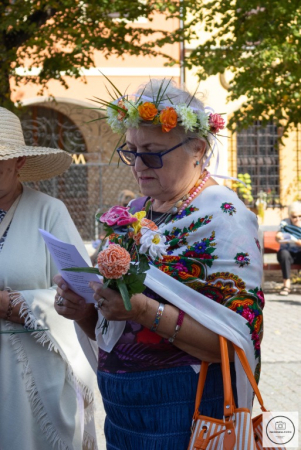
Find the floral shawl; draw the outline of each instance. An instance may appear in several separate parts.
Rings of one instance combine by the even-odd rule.
[[[209,187],[193,200],[189,207],[166,224],[162,224],[159,229],[166,238],[168,245],[167,255],[161,260],[155,261],[154,265],[147,273],[145,284],[157,293],[186,312],[208,328],[226,337],[240,347],[244,349],[258,382],[260,370],[260,345],[263,329],[262,309],[264,305],[264,298],[260,285],[262,277],[262,261],[261,250],[258,238],[258,225],[256,216],[248,210],[234,192],[225,187],[216,185]],[[109,351],[113,347],[123,331],[124,323],[112,322],[107,336],[98,334],[97,339],[100,347]],[[238,404],[251,407],[252,393],[244,380],[238,388],[243,399]],[[236,366],[238,371],[240,363],[236,360]],[[242,395],[244,389],[249,392]]]

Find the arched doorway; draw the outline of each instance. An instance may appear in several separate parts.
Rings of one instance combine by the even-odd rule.
[[[82,155],[87,153],[87,146],[83,135],[77,125],[65,114],[55,109],[38,105],[33,105],[26,108],[26,112],[22,115],[21,120],[25,141],[27,145],[40,146],[54,148],[59,148],[73,155]],[[94,228],[94,221],[90,226],[91,220],[89,216],[90,212],[88,206],[88,168],[83,164],[72,164],[68,171],[60,176],[49,180],[44,180],[37,183],[26,183],[30,186],[57,198],[61,199],[66,205],[83,239],[87,240],[91,239],[91,227]],[[80,161],[78,157],[75,161]],[[85,161],[83,157],[81,161]]]
[[[67,207],[72,218],[76,225],[83,240],[88,241],[95,240],[99,234],[99,223],[95,221],[95,213],[100,210],[104,212],[113,205],[117,204],[121,192],[125,189],[133,191],[138,195],[136,183],[129,168],[118,163],[117,157],[110,163],[112,153],[120,139],[120,135],[114,135],[105,120],[97,120],[103,118],[103,114],[93,109],[93,105],[74,100],[59,98],[54,101],[37,98],[30,102],[28,101],[21,121],[27,145],[37,145],[60,148],[73,154],[73,163],[66,173],[53,179],[30,184],[31,186],[63,201]]]

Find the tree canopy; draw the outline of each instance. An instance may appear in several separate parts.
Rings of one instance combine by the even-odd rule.
[[[297,126],[301,121],[301,5],[300,0],[267,0],[263,1],[253,0],[206,0],[200,2],[199,9],[195,12],[194,20],[202,25],[208,34],[208,38],[194,49],[187,59],[188,67],[197,67],[197,72],[200,79],[205,79],[209,76],[214,74],[231,72],[228,95],[228,100],[233,101],[246,96],[240,109],[235,112],[229,123],[230,127],[244,128],[259,120],[264,125],[271,121],[281,124],[286,132],[292,126]]]
[[[138,0],[132,1],[117,0],[1,0],[0,5],[0,102],[2,106],[12,107],[9,78],[13,76],[17,86],[21,79],[26,82],[33,80],[32,76],[28,78],[19,75],[15,68],[22,67],[40,69],[33,81],[44,89],[50,79],[58,80],[67,87],[64,75],[71,76],[77,78],[81,76],[81,68],[94,67],[94,49],[102,51],[105,57],[112,55],[121,56],[125,54],[141,55],[155,55],[157,50],[163,47],[165,43],[171,43],[182,39],[183,32],[180,28],[174,32],[172,37],[168,31],[157,30],[150,26],[141,26],[133,22],[140,17],[146,17],[152,22],[155,13],[165,14],[166,19],[178,17],[190,8],[191,2],[177,0],[168,2]]]

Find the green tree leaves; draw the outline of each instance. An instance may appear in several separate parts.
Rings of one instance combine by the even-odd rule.
[[[186,18],[195,6],[192,2],[178,0],[167,2],[151,0],[137,0],[133,1],[119,0],[39,0],[17,0],[13,1],[3,0],[0,4],[0,105],[13,108],[10,98],[9,76],[13,76],[17,87],[20,82],[33,82],[41,86],[40,95],[52,78],[59,81],[67,88],[66,76],[81,77],[80,69],[94,67],[95,50],[100,50],[105,57],[112,55],[122,57],[126,54],[153,56],[158,54],[158,48],[183,39],[183,30],[179,28],[172,34],[169,30],[178,22],[173,19]],[[161,14],[168,22],[164,30],[158,30],[152,23],[155,14]],[[39,70],[35,73],[35,77],[25,76],[16,71],[17,67]],[[141,17],[148,18],[148,23],[138,23]],[[171,55],[165,54],[167,61],[172,61]],[[190,37],[190,27],[187,26],[187,37]]]
[[[197,72],[200,79],[205,79],[208,75],[222,73],[226,70],[232,72],[234,76],[230,82],[228,100],[234,101],[243,96],[247,97],[241,108],[235,112],[229,123],[230,128],[238,127],[238,129],[252,125],[257,120],[261,120],[263,126],[272,120],[282,124],[285,131],[301,122],[301,66],[299,62],[301,57],[301,3],[297,0],[289,0],[285,2],[277,0],[268,0],[264,2],[236,0],[237,1],[203,1],[201,7],[201,13],[196,12],[203,21],[206,30],[211,35],[193,50],[187,61],[188,67],[197,67]]]

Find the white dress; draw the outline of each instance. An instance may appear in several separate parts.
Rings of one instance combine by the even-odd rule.
[[[52,287],[52,278],[57,272],[38,229],[45,229],[60,239],[75,244],[84,258],[88,261],[88,256],[83,243],[72,221],[66,208],[62,202],[25,186],[0,253],[0,291],[7,288],[19,292],[22,303],[21,311],[27,315],[27,323],[31,329],[38,323],[50,331],[37,333],[3,334],[3,332],[14,329],[23,330],[23,326],[8,321],[0,320],[0,413],[0,450],[77,450],[97,448],[93,415],[93,381],[94,375],[78,343],[73,322],[65,319],[57,314],[53,306],[56,290]]]

